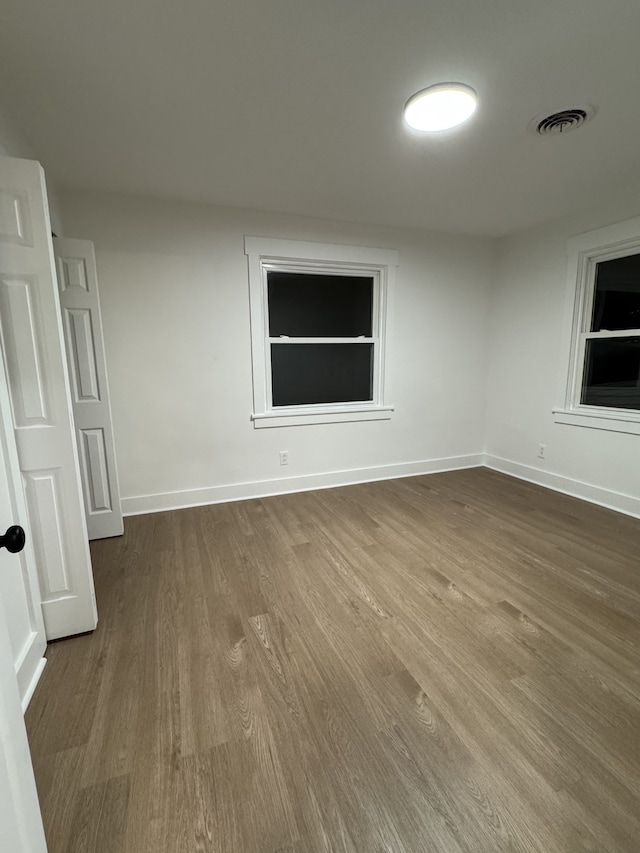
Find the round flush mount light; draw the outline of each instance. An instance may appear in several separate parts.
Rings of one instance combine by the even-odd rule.
[[[459,126],[468,120],[475,113],[477,106],[477,96],[475,91],[469,86],[459,83],[444,83],[428,87],[412,96],[407,102],[404,109],[404,120],[413,129],[424,132],[434,132],[446,130]]]

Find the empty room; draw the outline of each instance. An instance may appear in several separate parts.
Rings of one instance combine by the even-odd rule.
[[[640,4],[626,0],[552,0],[290,2],[286,0],[113,0],[109,3],[5,2],[0,29],[0,782],[0,851],[12,853],[633,853],[640,842],[640,117]]]

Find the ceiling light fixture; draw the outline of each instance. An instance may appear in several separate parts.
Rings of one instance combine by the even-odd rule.
[[[475,113],[477,106],[477,96],[475,91],[467,85],[458,83],[444,83],[431,86],[413,95],[407,102],[404,109],[404,120],[413,129],[425,132],[434,132],[447,130],[460,125],[468,120]]]

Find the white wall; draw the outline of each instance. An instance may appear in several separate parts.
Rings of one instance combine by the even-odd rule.
[[[7,156],[25,159],[39,160],[37,152],[24,137],[19,128],[0,103],[0,156]],[[50,176],[46,175],[48,202],[52,229],[58,236],[62,236],[62,222],[59,209],[57,189]],[[43,164],[46,172],[46,163]]]
[[[25,159],[38,159],[37,151],[30,143],[4,106],[0,102],[0,156],[7,156]]]
[[[640,197],[636,194],[603,203],[597,208],[502,240],[498,248],[498,272],[491,296],[490,357],[487,402],[486,448],[490,464],[509,472],[640,515],[640,443],[637,436],[559,424],[553,422],[552,408],[559,403],[558,390],[562,368],[562,333],[565,305],[567,264],[566,243],[571,236],[640,214]],[[546,460],[536,458],[540,442],[547,445]]]
[[[492,244],[485,240],[434,235],[103,194],[67,192],[61,198],[66,234],[95,242],[118,461],[125,513],[373,477],[433,470],[440,466],[478,463],[483,447],[486,362],[486,313],[493,261]],[[398,409],[391,420],[255,430],[250,420],[252,397],[247,262],[242,241],[245,235],[377,246],[399,250],[390,400]],[[278,451],[286,449],[291,457],[288,468],[279,467]]]

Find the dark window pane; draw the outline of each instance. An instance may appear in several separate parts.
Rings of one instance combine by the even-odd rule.
[[[282,272],[267,272],[269,320],[269,336],[276,337],[283,335],[294,337],[355,337],[372,336],[373,278],[354,277],[335,275],[318,275]]]
[[[640,328],[640,253],[617,259],[598,263],[596,267],[596,284],[591,331],[608,331]]]
[[[271,344],[271,350],[273,406],[280,406],[361,401],[372,401],[373,379],[373,344]]]
[[[581,402],[587,405],[634,409],[640,410],[640,337],[596,339],[587,340],[584,378]]]

